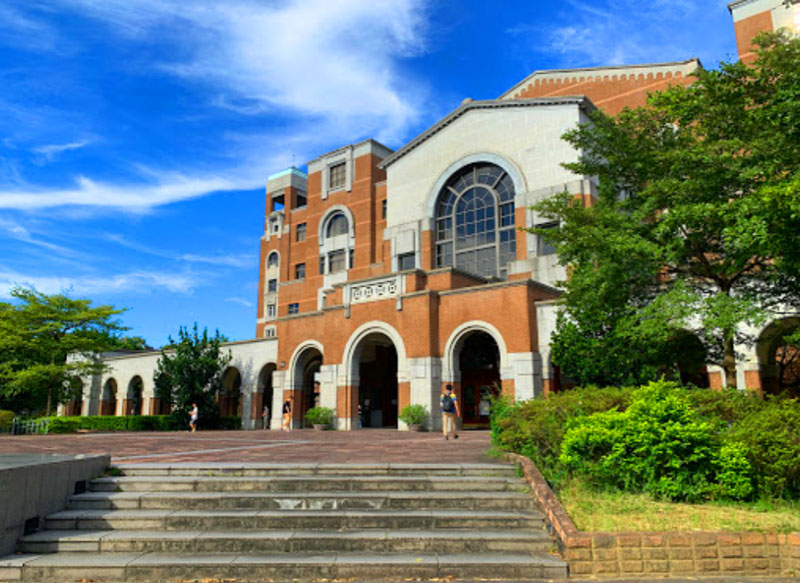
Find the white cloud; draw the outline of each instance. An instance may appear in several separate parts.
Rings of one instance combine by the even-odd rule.
[[[249,308],[254,306],[254,303],[245,299],[237,297],[227,297],[224,301],[232,303],[236,303]]]
[[[51,161],[60,154],[67,151],[79,149],[85,147],[90,143],[88,139],[62,144],[55,144],[40,146],[33,149],[34,152],[41,155],[40,159],[47,162]]]
[[[17,222],[5,219],[0,216],[0,232],[13,239],[49,250],[54,251],[65,256],[75,257],[79,254],[68,248],[37,238],[24,226]]]
[[[654,0],[648,3],[635,0],[567,0],[564,14],[568,24],[544,27],[536,24],[522,24],[506,31],[512,36],[520,38],[526,47],[535,46],[539,50],[560,56],[564,67],[602,66],[682,60],[703,55],[707,52],[720,54],[720,47],[729,41],[724,35],[707,34],[717,26],[731,27],[725,0]],[[534,45],[528,42],[531,36],[536,38]],[[698,30],[705,30],[705,34],[698,34]]]
[[[240,267],[252,267],[257,263],[253,254],[236,254],[220,255],[216,256],[210,255],[184,254],[179,257],[179,259],[185,261],[193,263],[202,263],[221,266]]]
[[[243,0],[199,0],[189,3],[158,0],[72,0],[72,6],[109,23],[124,35],[136,40],[170,29],[178,31],[183,59],[155,64],[163,70],[183,78],[215,87],[219,93],[212,103],[250,115],[278,109],[304,116],[329,116],[352,121],[351,131],[373,131],[377,138],[391,141],[402,137],[408,126],[417,116],[422,97],[418,95],[413,82],[398,71],[397,60],[425,50],[425,0],[292,0],[278,4]]]
[[[151,291],[164,290],[175,293],[189,294],[203,281],[200,276],[189,274],[179,274],[172,272],[144,271],[134,271],[103,276],[49,276],[33,275],[0,270],[0,296],[8,297],[9,290],[16,286],[32,287],[43,293],[52,294],[68,290],[79,296],[90,296],[100,294],[133,293],[141,296]]]

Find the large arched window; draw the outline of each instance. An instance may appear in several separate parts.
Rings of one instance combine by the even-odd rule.
[[[507,264],[515,259],[516,253],[515,238],[514,187],[512,178],[500,167],[489,163],[475,163],[462,168],[449,179],[442,189],[436,208],[436,267],[451,266],[486,277],[499,277],[505,279],[507,272]]]
[[[338,213],[329,218],[327,228],[326,237],[330,238],[335,236],[347,234],[349,225],[347,219],[343,213]]]
[[[269,255],[267,261],[267,267],[278,267],[279,263],[279,257],[278,253],[273,251]]]

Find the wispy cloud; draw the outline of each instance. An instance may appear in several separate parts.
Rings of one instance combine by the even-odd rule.
[[[710,49],[711,42],[722,44],[726,39],[697,35],[696,26],[711,27],[710,23],[728,18],[724,0],[654,0],[648,3],[635,0],[613,0],[600,2],[596,0],[565,0],[564,25],[523,23],[507,30],[509,35],[518,39],[522,47],[536,46],[537,50],[560,56],[564,67],[628,64],[680,60],[702,55],[702,51]],[[529,42],[532,37],[536,38],[536,43]],[[731,26],[726,19],[725,26]]]
[[[237,254],[219,255],[215,256],[211,255],[183,254],[178,259],[193,263],[201,263],[221,266],[240,267],[251,267],[257,264],[254,254]]]
[[[69,291],[81,296],[89,296],[103,294],[111,294],[132,293],[136,295],[143,295],[164,290],[175,293],[190,294],[202,281],[202,277],[194,274],[153,271],[134,271],[101,276],[51,276],[33,275],[0,269],[0,296],[8,297],[10,289],[16,286],[32,287],[43,293],[51,294]]]
[[[90,141],[85,139],[84,140],[76,141],[63,144],[55,144],[40,146],[33,149],[33,152],[39,154],[38,160],[42,162],[48,162],[53,160],[60,154],[67,151],[81,149],[88,145]]]
[[[4,234],[8,237],[16,240],[22,242],[56,252],[61,255],[72,257],[79,255],[77,252],[71,249],[39,238],[33,235],[28,228],[18,222],[0,217],[0,233]]]
[[[249,308],[254,306],[254,303],[245,299],[237,297],[227,297],[224,301],[231,303],[236,303]]]
[[[149,255],[181,262],[232,267],[253,267],[257,262],[253,253],[233,253],[214,255],[190,253],[178,254],[134,241],[115,233],[104,233],[103,238],[126,248]]]

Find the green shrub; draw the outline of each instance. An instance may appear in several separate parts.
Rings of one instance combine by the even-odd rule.
[[[13,420],[16,416],[13,411],[4,410],[0,410],[0,431],[6,431],[10,429],[12,425]]]
[[[403,408],[400,412],[398,416],[399,419],[409,425],[424,425],[430,416],[428,410],[424,405],[418,404],[411,404]]]
[[[712,487],[712,496],[717,499],[740,500],[747,500],[752,498],[755,492],[753,469],[747,457],[747,449],[740,443],[727,443],[720,448],[716,461],[716,482]]]
[[[334,412],[331,408],[325,407],[314,407],[309,409],[305,416],[307,422],[313,425],[324,425],[329,426],[332,424],[334,416]]]
[[[53,433],[70,433],[82,430],[107,432],[114,431],[170,431],[176,429],[172,418],[167,415],[158,415],[156,416],[95,416],[51,417],[48,432]]]
[[[699,501],[710,495],[715,476],[718,447],[716,431],[713,423],[700,418],[690,405],[685,391],[673,383],[664,380],[651,383],[635,392],[633,401],[625,412],[610,411],[576,419],[569,426],[563,442],[560,460],[573,474],[585,477],[596,485],[637,492],[646,492],[658,498],[686,501]]]
[[[728,432],[727,439],[742,446],[753,469],[759,496],[792,499],[800,499],[800,403],[795,399],[776,397],[766,398],[765,405],[745,417]]]
[[[624,410],[630,404],[633,388],[607,388],[585,387],[552,394],[547,397],[513,404],[502,396],[494,402],[491,412],[492,443],[498,448],[519,453],[533,460],[550,484],[557,489],[566,477],[564,467],[559,460],[566,425],[570,419],[613,409]]]

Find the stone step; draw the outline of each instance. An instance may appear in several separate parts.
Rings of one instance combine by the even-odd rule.
[[[163,476],[126,476],[97,478],[89,482],[89,491],[121,492],[133,491],[245,491],[279,492],[294,491],[429,491],[483,491],[523,491],[525,486],[519,479],[500,476],[307,476],[303,477],[277,476],[246,477],[240,476],[188,476],[167,475]]]
[[[114,467],[125,476],[198,476],[207,477],[230,476],[422,476],[446,476],[517,477],[517,471],[513,465],[500,463],[446,464],[347,464],[301,463],[296,464],[282,463],[215,463],[203,462],[174,464],[168,463],[144,463],[120,464]]]
[[[406,492],[382,491],[378,492],[290,492],[282,493],[262,492],[91,492],[73,496],[69,504],[69,509],[141,509],[146,510],[169,509],[207,509],[211,510],[234,509],[278,510],[288,511],[305,510],[381,510],[424,510],[447,509],[476,510],[532,510],[536,508],[533,500],[528,494],[511,492]]]
[[[517,553],[443,554],[318,553],[308,554],[268,553],[248,555],[233,553],[193,554],[178,555],[166,553],[65,553],[47,555],[25,554],[8,556],[0,561],[0,580],[43,581],[50,583],[72,583],[77,580],[143,582],[205,579],[242,582],[271,580],[276,581],[334,579],[400,581],[412,579],[501,579],[531,582],[567,576],[567,564],[560,559],[544,554]]]
[[[268,510],[69,510],[49,515],[45,522],[47,530],[228,530],[245,531],[249,529],[331,530],[396,529],[542,529],[543,517],[538,511],[519,511],[511,512],[472,510],[419,510],[415,511],[381,510],[298,510],[291,512]]]
[[[553,549],[553,539],[543,530],[483,530],[447,530],[427,531],[399,530],[313,531],[287,530],[242,532],[164,531],[107,530],[91,531],[42,531],[25,537],[20,541],[19,550],[26,553],[87,552],[150,552],[202,554],[220,552],[253,553],[291,553],[345,551],[350,552],[407,553],[435,553],[444,549],[451,553],[519,552],[547,552]]]

